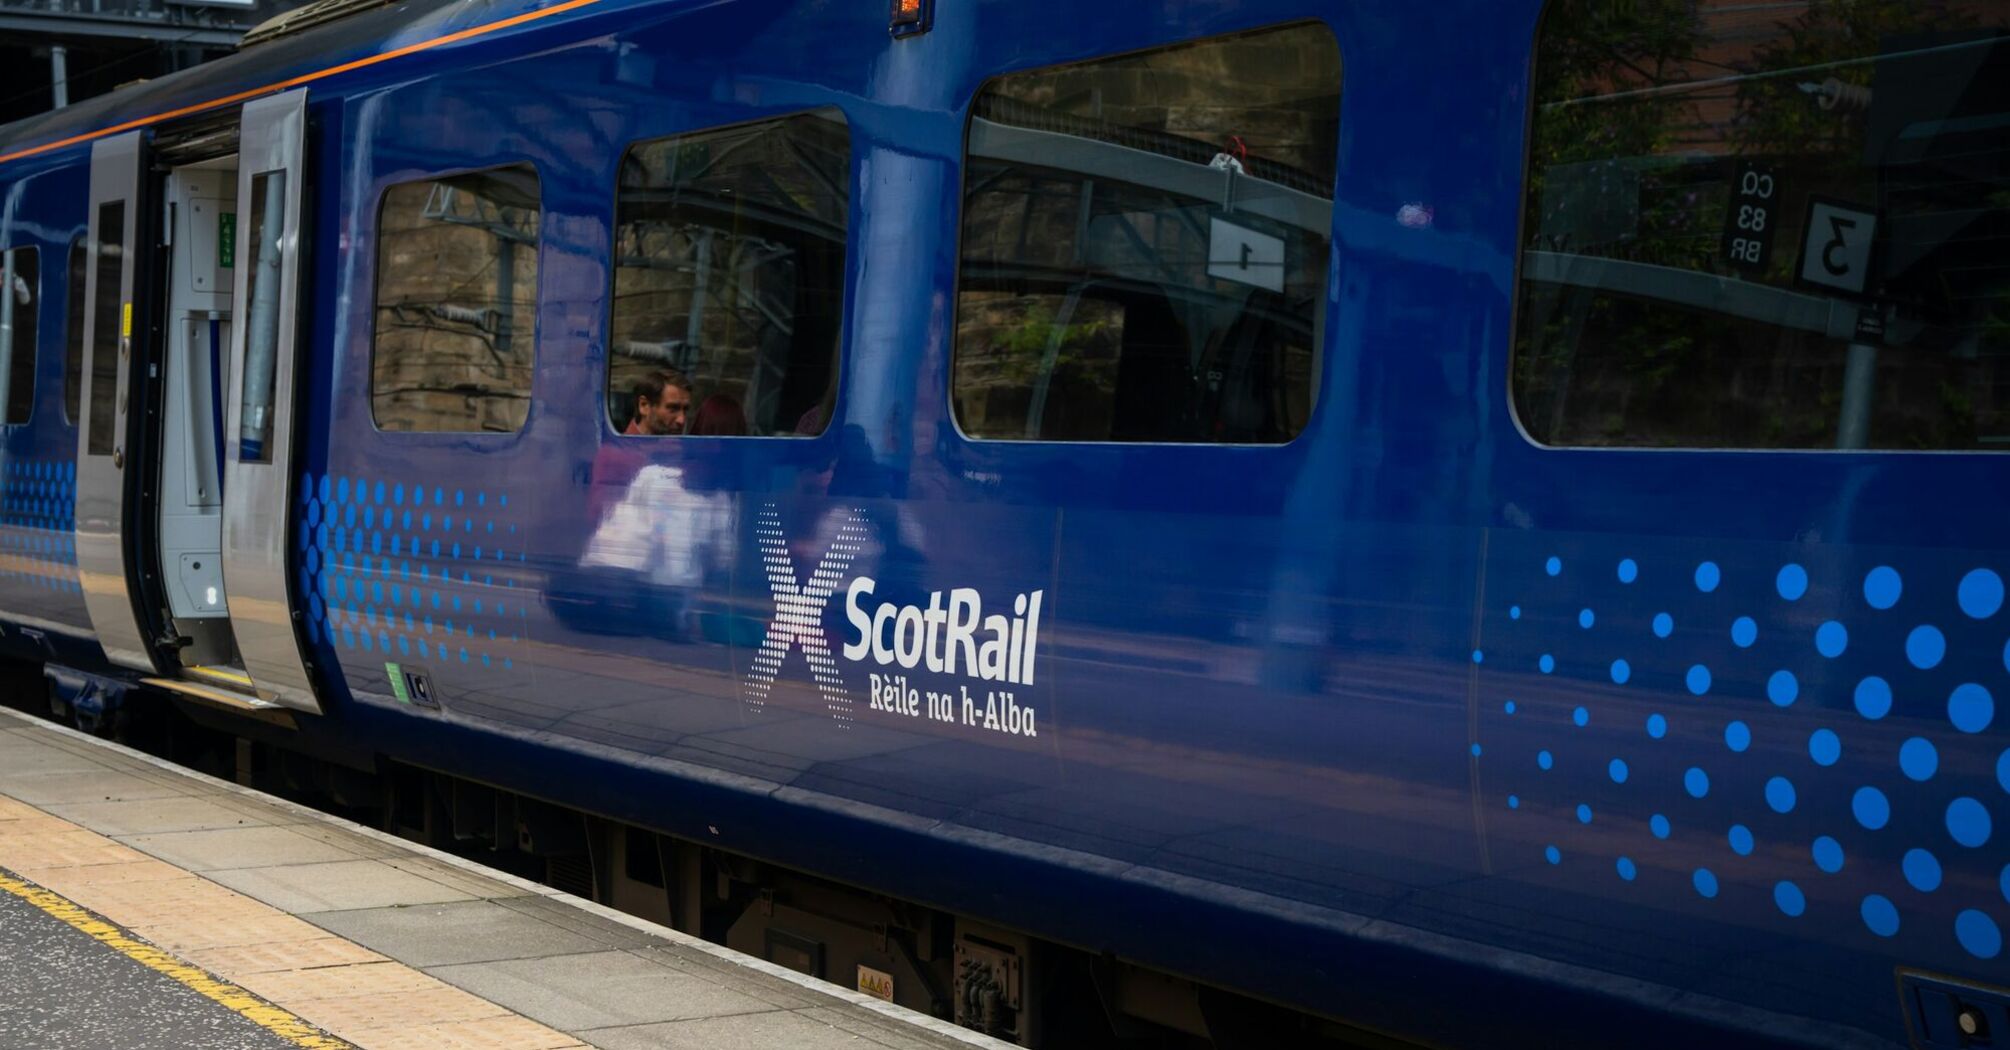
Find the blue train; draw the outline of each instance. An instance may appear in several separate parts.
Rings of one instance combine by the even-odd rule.
[[[2010,613],[2010,11],[1992,2],[1197,2],[827,4],[802,0],[423,0],[315,5],[251,35],[238,55],[0,129],[1,645],[45,670],[54,705],[84,726],[222,742],[238,776],[380,809],[388,826],[1026,1045],[1266,1045],[1974,1047],[2010,1041]]]

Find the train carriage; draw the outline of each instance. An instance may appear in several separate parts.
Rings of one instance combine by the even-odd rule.
[[[1996,3],[1111,3],[1065,13],[1034,4],[422,0],[310,7],[225,59],[0,129],[0,622],[6,655],[44,667],[55,704],[88,728],[234,741],[240,776],[378,811],[387,825],[779,962],[1032,1046],[1116,1040],[1234,1044],[1984,1046],[2010,1036],[2010,738],[2005,453],[2010,447],[2010,20]]]

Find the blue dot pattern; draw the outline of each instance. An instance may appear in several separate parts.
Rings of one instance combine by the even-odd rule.
[[[1478,733],[1489,740],[1480,790],[1514,801],[1489,833],[1525,846],[1542,878],[1570,881],[1596,876],[1667,905],[1670,878],[1687,883],[1687,908],[1711,909],[1737,900],[1736,922],[1761,914],[1782,925],[1806,918],[1873,945],[1890,938],[1958,970],[1999,957],[2010,901],[2010,870],[1997,824],[2010,816],[2010,717],[1996,718],[1996,697],[2010,688],[2010,619],[2000,567],[1942,558],[1869,560],[1843,548],[1803,548],[1763,561],[1733,549],[1686,560],[1608,546],[1606,538],[1565,543],[1530,535],[1515,558],[1499,550],[1490,558],[1486,593],[1505,595],[1520,616],[1487,615],[1481,631],[1491,660],[1478,674],[1482,712],[1498,711],[1505,695],[1520,700],[1512,727],[1484,714]]]
[[[522,531],[507,492],[463,489],[374,478],[307,474],[300,481],[297,523],[301,594],[306,595],[308,642],[331,650],[355,689],[391,693],[384,663],[424,668],[432,679],[436,697],[442,701],[480,691],[500,677],[514,676],[521,661],[526,612],[520,588],[525,555]]]
[[[19,581],[31,587],[49,592],[81,595],[74,540],[75,470],[74,463],[31,459],[9,459],[0,471],[0,579]]]

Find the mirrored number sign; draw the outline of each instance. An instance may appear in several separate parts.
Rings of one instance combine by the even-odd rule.
[[[1816,199],[1810,201],[1798,278],[1804,282],[1852,293],[1863,293],[1868,281],[1878,216],[1874,212],[1837,203]]]
[[[1723,253],[1731,268],[1748,272],[1762,272],[1770,262],[1776,222],[1774,212],[1778,197],[1778,185],[1772,168],[1742,161],[1738,167],[1731,189],[1723,234]]]

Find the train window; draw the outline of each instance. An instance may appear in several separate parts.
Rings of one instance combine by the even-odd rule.
[[[125,201],[117,200],[98,205],[97,288],[93,305],[95,338],[91,347],[91,402],[87,434],[87,447],[89,455],[110,455],[114,451],[121,336],[122,310]]]
[[[250,249],[248,284],[247,337],[239,418],[239,460],[245,462],[269,462],[274,415],[273,406],[280,327],[278,282],[281,276],[280,244],[284,223],[286,170],[260,172],[253,177],[246,241]]]
[[[653,436],[811,436],[824,431],[834,406],[843,299],[849,175],[849,130],[838,110],[826,109],[776,120],[660,138],[635,145],[622,158],[617,201],[607,400],[611,424],[625,434]]]
[[[1146,52],[1003,76],[984,85],[975,101],[968,132],[952,389],[955,416],[966,435],[985,439],[1276,444],[1291,440],[1306,424],[1316,393],[1337,155],[1341,65],[1336,40],[1323,24],[1298,24],[1191,42]]]
[[[37,250],[32,247],[0,251],[0,404],[4,404],[4,423],[10,424],[28,423],[32,409],[37,339],[37,320],[41,299]]]
[[[1677,0],[1621,5],[1592,0],[1553,0],[1539,34],[1511,389],[1518,420],[1535,440],[1549,445],[2010,450],[2010,275],[2002,251],[2010,230],[2010,19],[2001,3],[1807,3],[1766,10]]]
[[[68,254],[64,372],[64,404],[66,421],[74,425],[80,414],[80,396],[84,355],[84,326],[87,290],[86,280],[89,257],[88,246],[83,235],[72,239]]]
[[[454,432],[515,432],[528,418],[534,356],[541,205],[539,176],[526,164],[402,183],[387,188],[380,205],[371,399],[376,426],[387,431]]]

